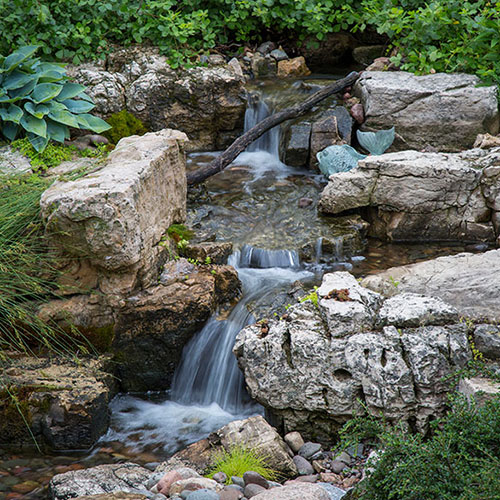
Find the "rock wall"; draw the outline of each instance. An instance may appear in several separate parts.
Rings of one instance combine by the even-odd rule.
[[[500,147],[488,151],[476,149],[454,154],[407,151],[368,157],[358,163],[358,167],[348,172],[332,175],[319,203],[319,211],[328,214],[337,214],[354,209],[368,209],[367,215],[371,223],[369,234],[387,241],[473,241],[496,242],[500,233],[500,169],[497,165],[500,158]]]
[[[354,87],[354,94],[361,99],[366,114],[362,130],[385,129],[395,126],[396,132],[396,139],[392,150],[419,149],[433,147],[440,151],[460,151],[472,147],[478,134],[484,133],[497,134],[499,129],[497,90],[496,86],[477,86],[481,82],[476,76],[463,74],[448,74],[440,73],[422,76],[400,71],[371,71],[363,73]]]
[[[440,299],[407,293],[385,300],[382,296],[363,287],[348,273],[338,272],[325,275],[318,291],[318,306],[305,302],[291,307],[285,317],[268,321],[268,329],[263,330],[261,325],[252,325],[241,331],[236,340],[234,350],[252,396],[282,421],[285,431],[298,430],[323,442],[331,441],[340,425],[357,413],[383,414],[389,421],[404,423],[424,433],[430,420],[443,414],[451,384],[443,378],[465,365],[471,356],[465,323],[459,323],[458,312]]]
[[[158,55],[154,50],[138,49],[123,49],[109,55],[105,66],[85,65],[70,68],[67,73],[77,82],[86,85],[88,94],[93,98],[96,104],[95,111],[105,117],[122,109],[126,109],[139,118],[153,130],[172,128],[185,132],[190,140],[188,147],[192,150],[216,150],[225,149],[242,132],[246,100],[246,92],[244,88],[244,78],[240,68],[229,65],[206,67],[198,67],[176,71],[169,66],[165,57]]]

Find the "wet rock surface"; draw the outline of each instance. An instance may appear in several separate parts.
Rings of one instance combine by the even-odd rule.
[[[376,416],[381,411],[389,421],[404,421],[422,431],[426,430],[429,420],[443,413],[450,383],[444,382],[443,378],[466,364],[471,357],[465,324],[455,322],[456,316],[446,304],[422,300],[410,323],[421,325],[413,328],[409,327],[407,313],[397,313],[401,308],[395,304],[383,302],[383,297],[363,287],[348,273],[326,274],[318,291],[318,306],[305,302],[289,309],[287,318],[283,320],[269,320],[269,331],[264,337],[257,326],[249,326],[238,335],[234,350],[252,396],[282,420],[285,430],[298,430],[327,442],[342,423],[356,413],[365,411],[358,401],[363,400],[366,410]],[[451,323],[443,326],[434,324],[433,316],[450,318]],[[380,306],[393,310],[390,314],[384,313],[384,326],[380,331]]]
[[[491,271],[500,267],[500,250],[491,250],[480,254],[463,253],[452,256],[445,256],[405,266],[391,268],[386,271],[365,278],[362,284],[380,293],[391,295],[409,291],[438,297],[452,305],[463,315],[472,317],[476,321],[483,319],[493,322],[499,320],[498,297],[500,297],[500,285],[498,273]]]
[[[430,146],[442,151],[459,151],[472,147],[478,134],[487,132],[494,135],[498,133],[499,123],[497,92],[494,86],[477,86],[481,82],[476,76],[463,74],[445,74],[441,73],[419,76],[404,72],[371,71],[363,73],[354,86],[354,93],[361,99],[365,112],[365,121],[362,129],[386,129],[395,126],[397,136],[392,150],[419,149]]]
[[[455,154],[435,153],[422,153],[411,151],[370,156],[358,163],[358,167],[348,172],[336,174],[330,177],[330,182],[323,192],[319,204],[320,211],[327,214],[338,214],[348,210],[364,208],[368,209],[371,222],[369,235],[391,241],[475,241],[494,242],[498,238],[497,205],[500,182],[500,169],[496,166],[500,153],[499,147],[488,151],[476,149]]]
[[[9,364],[2,362],[2,383],[10,389],[0,391],[0,445],[34,446],[33,438],[45,449],[59,450],[86,449],[92,446],[106,429],[109,421],[109,412],[108,405],[117,388],[111,372],[112,368],[109,357],[98,359],[86,359],[79,365],[66,360],[59,360],[44,358],[32,358],[11,353]],[[13,397],[17,398],[18,409]]]

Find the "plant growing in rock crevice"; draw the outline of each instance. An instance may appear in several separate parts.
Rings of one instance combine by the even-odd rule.
[[[95,106],[91,99],[84,92],[85,86],[75,83],[71,83],[65,73],[64,65],[42,61],[33,57],[39,46],[32,45],[20,48],[6,57],[0,55],[0,131],[7,140],[13,141],[18,137],[25,134],[36,151],[41,152],[46,148],[50,139],[62,143],[69,138],[69,127],[87,129],[99,133],[111,128],[105,121],[89,113]]]

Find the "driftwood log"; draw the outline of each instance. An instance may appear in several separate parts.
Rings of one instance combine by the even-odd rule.
[[[225,151],[206,166],[188,174],[187,181],[189,185],[197,184],[203,181],[227,167],[232,161],[252,143],[267,131],[284,121],[303,115],[319,102],[332,95],[341,91],[346,87],[353,85],[360,75],[356,72],[352,72],[344,78],[336,81],[332,84],[324,87],[312,95],[302,102],[298,104],[267,117],[249,130],[233,142]]]

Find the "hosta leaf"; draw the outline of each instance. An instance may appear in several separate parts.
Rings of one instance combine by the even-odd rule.
[[[61,92],[57,97],[57,101],[62,101],[73,98],[77,96],[85,90],[85,86],[75,83],[65,83]]]
[[[64,124],[72,127],[79,128],[79,123],[74,115],[67,111],[63,110],[57,110],[55,111],[49,111],[48,117],[56,122]]]
[[[48,139],[40,136],[29,133],[27,135],[29,141],[35,149],[37,152],[41,152],[44,150],[48,143]]]
[[[61,102],[67,107],[70,112],[79,114],[80,113],[87,113],[95,107],[94,104],[84,100],[77,100],[69,99]]]
[[[65,139],[69,139],[70,135],[69,134],[69,130],[68,126],[63,124],[57,123],[49,119],[47,122],[47,136],[51,139],[63,143]]]
[[[16,124],[12,122],[8,122],[3,124],[2,123],[2,128],[1,130],[4,136],[11,141],[14,141],[20,129],[20,127]]]
[[[390,147],[394,140],[395,136],[395,130],[393,126],[391,129],[385,130],[381,130],[374,132],[363,132],[359,130],[357,132],[357,136],[359,144],[373,155],[381,155]]]
[[[62,76],[64,76],[66,72],[65,64],[63,63],[43,62],[41,62],[35,66],[38,73],[42,74],[46,72],[53,71],[58,73]]]
[[[0,70],[2,72],[9,72],[16,68],[20,64],[30,58],[36,51],[40,47],[37,45],[33,45],[29,46],[25,46],[17,50],[11,54],[4,60],[3,65],[3,70]]]
[[[4,104],[11,103],[15,102],[21,99],[21,97],[12,97],[7,94],[0,96],[0,104]]]
[[[79,98],[85,100],[89,102],[94,103],[93,99],[85,93],[83,92],[78,95]]]
[[[42,83],[60,82],[64,77],[62,74],[56,71],[49,70],[39,74],[39,82]]]
[[[16,70],[7,76],[6,76],[2,84],[3,88],[7,90],[16,89],[20,88],[24,86],[32,80],[36,80],[36,76],[32,74],[25,73],[18,70]]]
[[[103,120],[97,117],[90,114],[82,114],[78,115],[78,121],[82,117],[87,123],[87,127],[82,126],[82,128],[86,128],[93,131],[97,133],[101,133],[111,128],[111,126]]]
[[[49,112],[62,111],[67,111],[67,107],[63,104],[54,100],[45,104],[49,109]]]
[[[27,83],[27,84],[20,88],[13,90],[12,90],[8,93],[14,98],[22,98],[28,96],[33,90],[36,87],[38,80],[36,77],[35,79]]]
[[[14,104],[10,104],[9,108],[0,108],[0,118],[4,121],[8,121],[13,122],[17,124],[19,123],[23,115],[22,109]]]
[[[24,108],[32,115],[38,118],[42,118],[49,113],[49,108],[47,105],[41,104],[36,105],[30,101],[28,101],[24,104]]]
[[[21,125],[26,131],[42,137],[46,137],[47,128],[45,120],[37,118],[28,114],[26,114],[21,118],[20,123]]]
[[[34,89],[32,93],[32,97],[35,103],[42,103],[53,99],[61,93],[63,86],[59,84],[51,83],[39,83]]]

